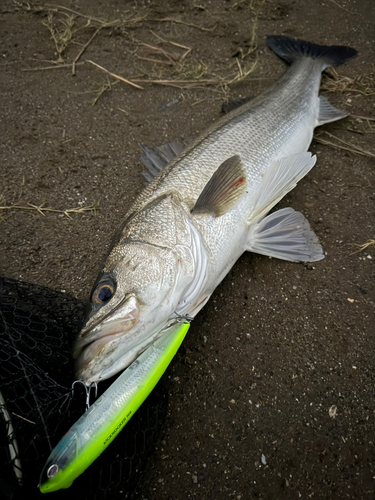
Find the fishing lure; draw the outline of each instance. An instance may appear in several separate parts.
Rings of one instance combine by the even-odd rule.
[[[134,361],[71,428],[52,451],[45,465],[41,475],[39,486],[41,492],[46,493],[69,487],[77,477],[85,471],[91,464],[107,447],[126,424],[150,393],[163,374],[179,348],[189,328],[189,323],[176,323],[166,329],[162,336]]]

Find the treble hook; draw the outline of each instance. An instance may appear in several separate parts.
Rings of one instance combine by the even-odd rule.
[[[96,382],[91,382],[89,386],[86,385],[83,381],[79,380],[75,381],[74,381],[71,388],[72,392],[72,396],[74,397],[74,388],[75,384],[82,384],[84,387],[86,395],[85,411],[87,411],[90,407],[90,403],[91,389],[94,388],[95,390],[95,400],[97,397],[98,391],[98,387]]]
[[[178,323],[190,323],[194,318],[188,315],[180,315],[179,313],[175,312],[174,313],[175,317],[171,317],[171,319],[175,319]]]

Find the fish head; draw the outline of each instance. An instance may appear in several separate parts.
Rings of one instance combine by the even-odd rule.
[[[88,385],[108,378],[125,368],[149,346],[159,336],[162,329],[168,324],[168,320],[175,310],[180,298],[178,291],[183,289],[184,285],[181,281],[187,261],[176,249],[166,248],[138,242],[133,242],[123,245],[118,245],[111,253],[92,290],[85,323],[75,342],[73,356],[76,360],[76,377]]]

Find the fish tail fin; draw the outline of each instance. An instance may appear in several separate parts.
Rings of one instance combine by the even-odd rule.
[[[306,41],[285,36],[267,36],[267,45],[272,50],[281,58],[291,64],[302,57],[306,57],[321,60],[322,64],[322,70],[330,66],[338,66],[348,61],[356,56],[358,52],[353,48],[346,46],[327,46],[314,44]]]

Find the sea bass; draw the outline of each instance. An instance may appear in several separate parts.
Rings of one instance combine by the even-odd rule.
[[[344,118],[348,114],[333,107],[325,97],[318,95],[322,71],[329,66],[339,65],[356,56],[357,50],[343,46],[321,46],[284,36],[269,36],[266,43],[276,54],[291,64],[289,70],[264,93],[224,117],[183,150],[177,142],[152,150],[145,148],[150,182],[128,211],[119,237],[112,249],[95,284],[91,295],[90,308],[85,324],[76,341],[74,350],[77,376],[87,384],[109,378],[126,367],[160,336],[169,325],[181,318],[192,319],[206,303],[213,292],[243,252],[249,251],[290,261],[318,261],[324,258],[322,248],[304,216],[288,207],[269,214],[270,210],[309,172],[316,162],[316,157],[307,152],[316,126]]]

